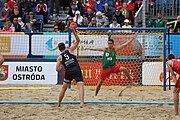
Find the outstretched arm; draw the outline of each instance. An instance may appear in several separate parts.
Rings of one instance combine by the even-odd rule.
[[[172,78],[175,84],[177,81],[177,79],[175,74],[172,68],[172,64],[171,66],[172,62],[171,60],[167,62],[167,66],[172,76]]]
[[[62,60],[62,56],[60,55],[57,59],[56,67],[56,71],[59,72],[62,68],[61,62]]]
[[[72,52],[77,48],[80,41],[80,39],[75,30],[73,27],[70,27],[70,28],[74,35],[76,39],[76,40],[73,44],[69,49],[70,52]]]
[[[120,50],[121,49],[122,49],[132,42],[132,41],[136,39],[137,35],[137,33],[132,37],[134,38],[132,38],[125,43],[120,46],[116,48],[116,51]]]
[[[85,47],[81,49],[86,50],[99,51],[105,51],[105,48],[95,48]]]

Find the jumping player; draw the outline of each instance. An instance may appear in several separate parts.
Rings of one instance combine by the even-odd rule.
[[[178,115],[178,109],[179,99],[180,85],[180,76],[177,80],[175,73],[180,75],[180,60],[176,60],[174,55],[173,54],[169,54],[167,58],[168,62],[167,60],[167,66],[172,76],[172,78],[175,84],[175,87],[173,92],[174,96],[174,103],[175,115]]]
[[[3,64],[4,60],[3,56],[0,54],[0,66]]]
[[[123,49],[125,47],[135,39],[137,35],[137,32],[133,37],[133,38],[127,41],[127,42],[116,48],[114,48],[114,41],[113,39],[109,39],[108,42],[108,48],[84,48],[84,50],[91,50],[98,51],[102,51],[104,52],[102,60],[102,70],[103,68],[101,75],[101,79],[98,83],[97,87],[96,88],[95,95],[96,97],[105,79],[109,77],[111,73],[113,73],[124,72],[126,76],[127,76],[130,81],[130,85],[136,84],[134,83],[133,82],[132,77],[130,75],[127,69],[127,68],[121,66],[121,67],[117,65],[116,64],[116,52],[119,50]]]
[[[67,51],[64,43],[60,43],[59,42],[58,47],[60,51],[61,52],[62,52],[58,58],[57,57],[56,71],[60,71],[62,67],[62,64],[65,68],[65,78],[63,82],[62,90],[60,91],[58,103],[58,107],[62,106],[61,105],[62,100],[64,96],[68,86],[68,84],[70,84],[73,79],[75,79],[78,87],[79,89],[80,104],[80,108],[82,108],[84,105],[84,86],[83,79],[80,67],[77,60],[75,55],[73,55],[73,51],[77,48],[80,41],[80,40],[73,27],[70,28],[74,35],[76,39],[76,40]]]

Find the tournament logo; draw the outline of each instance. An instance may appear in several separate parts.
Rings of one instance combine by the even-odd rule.
[[[8,65],[2,65],[0,68],[0,81],[4,81],[7,80],[8,76]]]
[[[54,41],[53,38],[51,38],[44,44],[46,44],[46,48],[50,51],[54,51],[58,49],[58,43],[55,39]]]

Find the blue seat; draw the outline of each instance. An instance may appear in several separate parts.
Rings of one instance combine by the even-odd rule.
[[[35,15],[35,16],[37,23],[38,24],[39,24],[37,27],[38,31],[39,31],[43,32],[43,28],[44,20],[44,16],[42,15]]]
[[[35,17],[38,23],[44,23],[44,16],[42,15],[35,15]]]
[[[37,13],[36,8],[35,6],[33,9],[32,7],[32,11],[35,15]]]

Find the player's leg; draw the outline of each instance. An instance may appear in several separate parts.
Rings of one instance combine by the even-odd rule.
[[[0,53],[0,65],[2,65],[4,61],[4,59],[2,55]]]
[[[80,108],[83,108],[84,104],[84,85],[83,81],[79,81],[78,83],[77,81],[77,84],[79,91],[80,104]]]
[[[59,95],[58,106],[59,108],[61,105],[62,99],[63,99],[68,86],[68,83],[63,82],[63,85]]]
[[[98,93],[101,88],[102,85],[105,79],[109,77],[112,72],[112,71],[111,67],[110,69],[104,70],[102,70],[100,81],[98,82],[95,93],[95,95],[96,97]]]
[[[174,103],[175,115],[178,115],[178,110],[179,100],[179,96],[180,88],[174,88],[173,95],[174,93]]]
[[[105,80],[100,80],[97,85],[95,93],[95,95],[96,97],[98,93],[104,81]]]
[[[128,80],[130,80],[130,85],[134,85],[136,83],[133,83],[133,80],[128,71],[127,68],[123,67],[121,67],[120,66],[119,71],[122,72],[127,76]]]

